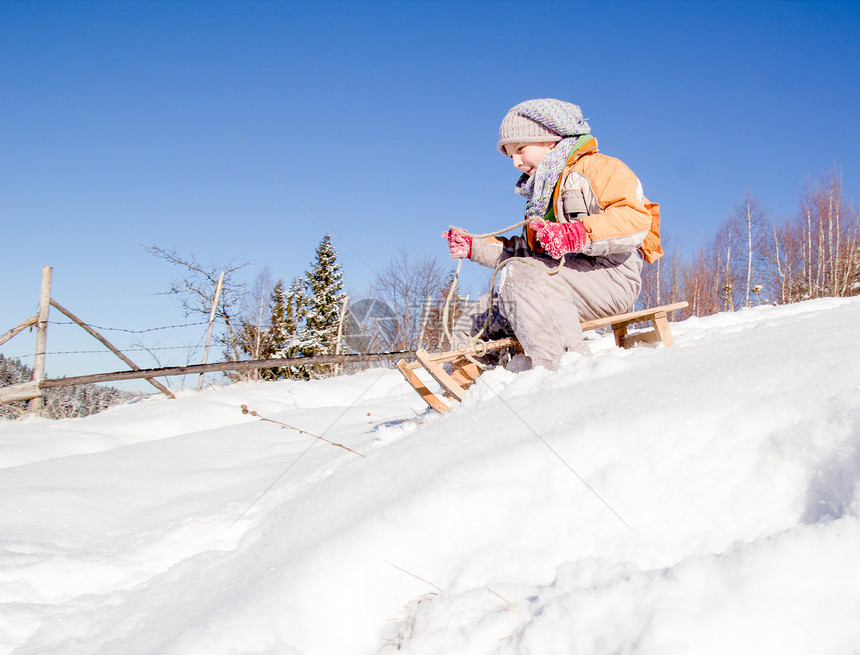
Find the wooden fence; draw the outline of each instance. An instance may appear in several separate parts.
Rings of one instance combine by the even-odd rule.
[[[34,376],[32,381],[0,388],[0,405],[29,399],[28,410],[34,413],[42,412],[42,391],[46,389],[121,380],[144,379],[170,398],[175,397],[169,389],[155,378],[204,373],[311,365],[337,365],[347,363],[383,361],[401,359],[414,360],[414,351],[365,354],[343,354],[206,363],[206,354],[203,364],[142,369],[98,332],[51,297],[52,267],[43,267],[39,309],[39,313],[21,322],[0,337],[0,345],[34,325],[37,329]],[[52,379],[45,378],[45,360],[48,319],[51,306],[59,311],[94,337],[124,362],[131,370]],[[208,353],[208,339],[211,335],[215,303],[210,318],[205,354]]]

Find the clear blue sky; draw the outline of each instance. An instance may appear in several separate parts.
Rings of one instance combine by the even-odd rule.
[[[331,231],[350,290],[357,294],[402,245],[413,255],[448,255],[439,234],[451,223],[479,232],[501,228],[521,219],[523,201],[511,191],[518,174],[495,149],[499,122],[509,107],[526,98],[556,97],[580,104],[603,150],[622,159],[639,175],[648,196],[662,205],[664,234],[689,248],[711,234],[748,189],[779,219],[794,212],[804,183],[838,166],[849,199],[860,200],[860,143],[857,117],[860,89],[860,2],[10,2],[0,0],[0,220],[2,227],[0,334],[36,311],[41,266],[54,266],[54,298],[97,326],[143,329],[185,322],[175,299],[157,295],[181,272],[149,255],[140,244],[156,244],[212,262],[253,260],[249,280],[265,265],[288,280],[305,270],[322,235]],[[61,354],[48,359],[49,376],[123,369],[115,359]],[[151,347],[178,347],[203,337],[198,330],[180,336],[169,331],[141,336],[106,331],[122,348],[141,338]],[[49,351],[93,348],[97,343],[63,326],[50,326]],[[23,333],[0,349],[31,364],[34,338]],[[183,351],[162,351],[162,364],[184,363]],[[483,289],[482,270],[467,265],[469,282]],[[142,367],[156,363],[141,352]]]

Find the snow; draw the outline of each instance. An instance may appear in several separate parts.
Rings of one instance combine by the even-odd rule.
[[[357,655],[400,652],[412,655],[604,653],[856,653],[860,648],[860,410],[860,299],[825,299],[781,307],[763,307],[676,323],[676,345],[619,350],[608,335],[592,340],[593,358],[570,354],[557,371],[488,372],[455,410],[442,417],[429,412],[396,371],[381,369],[324,381],[251,383],[180,393],[176,401],[154,396],[82,419],[52,421],[34,418],[0,422],[0,652],[18,655],[100,653]],[[265,418],[283,422],[359,451],[364,457],[240,411],[243,403]]]

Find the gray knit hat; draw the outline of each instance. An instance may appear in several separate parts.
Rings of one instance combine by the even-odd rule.
[[[504,145],[511,143],[534,143],[557,142],[565,138],[590,133],[590,127],[583,117],[580,107],[571,103],[555,99],[535,99],[522,102],[511,108],[503,119],[500,126],[498,148],[501,153],[506,155]]]

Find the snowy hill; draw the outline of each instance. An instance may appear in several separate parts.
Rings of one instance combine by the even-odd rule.
[[[489,372],[455,412],[433,416],[396,372],[380,369],[328,381],[248,384],[182,394],[174,401],[153,397],[83,419],[0,421],[0,653],[28,654],[245,654],[364,655],[395,652],[424,655],[614,653],[857,653],[860,644],[860,300],[833,299],[691,319],[675,325],[676,346],[618,351],[607,336],[593,342],[594,358],[569,357],[557,371]],[[260,414],[353,448],[364,457],[240,412],[242,403]]]

